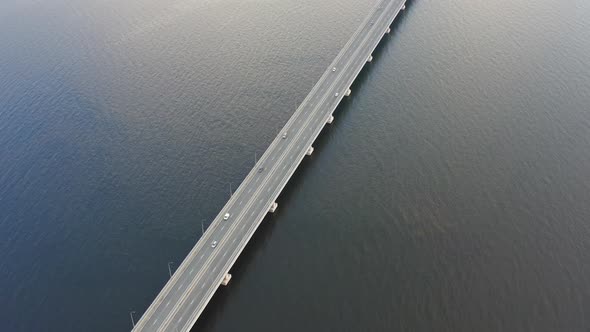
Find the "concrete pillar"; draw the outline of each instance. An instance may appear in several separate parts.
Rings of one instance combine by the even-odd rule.
[[[391,28],[388,27],[387,31],[386,29],[386,34],[389,34],[391,32]]]
[[[405,2],[402,8],[402,10],[405,10],[406,8]]]
[[[372,62],[373,58],[373,57],[371,54],[367,60],[368,63]]]
[[[314,150],[314,148],[310,146],[306,153],[307,156],[311,156]]]
[[[278,203],[275,202],[271,204],[269,211],[270,213],[274,213],[278,207]]]
[[[332,124],[334,120],[334,116],[332,115],[331,114],[327,121],[327,124]]]
[[[227,272],[222,280],[221,284],[224,286],[227,286],[229,283],[232,277],[232,275],[228,273]]]
[[[347,97],[351,95],[351,89],[348,89],[345,94],[346,98]]]

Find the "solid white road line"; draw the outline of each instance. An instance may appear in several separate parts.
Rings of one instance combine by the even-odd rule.
[[[362,41],[365,42],[367,38],[366,38]],[[290,148],[290,150],[291,150],[291,149]],[[291,158],[292,160],[292,157]]]

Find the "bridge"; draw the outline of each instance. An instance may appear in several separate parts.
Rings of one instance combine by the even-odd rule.
[[[334,119],[333,113],[342,99],[351,93],[350,87],[367,62],[371,62],[373,52],[385,34],[390,33],[390,26],[401,10],[405,9],[405,0],[379,0],[292,116],[208,228],[131,331],[137,332],[158,331],[189,331],[192,327],[220,285],[227,285],[231,278],[230,270],[267,213],[275,211],[278,207],[277,198],[306,155],[311,155],[314,150],[312,145],[326,124],[331,124]]]

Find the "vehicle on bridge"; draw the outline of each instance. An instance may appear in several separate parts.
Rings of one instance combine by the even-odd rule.
[[[228,220],[231,215],[229,213],[225,213],[225,216],[224,214],[223,220]]]

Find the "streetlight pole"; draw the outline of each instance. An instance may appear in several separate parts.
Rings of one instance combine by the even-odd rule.
[[[232,184],[230,181],[229,183],[230,197],[233,196],[232,188]]]
[[[134,319],[133,314],[137,312],[133,311],[131,311],[130,314],[130,316],[132,324],[132,328],[136,327],[135,326],[135,322]]]
[[[256,152],[254,153],[255,159],[255,165],[257,162],[257,153]]]
[[[204,220],[206,219],[202,219],[201,221],[202,235],[204,234]]]
[[[168,269],[170,278],[172,277],[171,264],[173,264],[173,262],[168,262]]]

